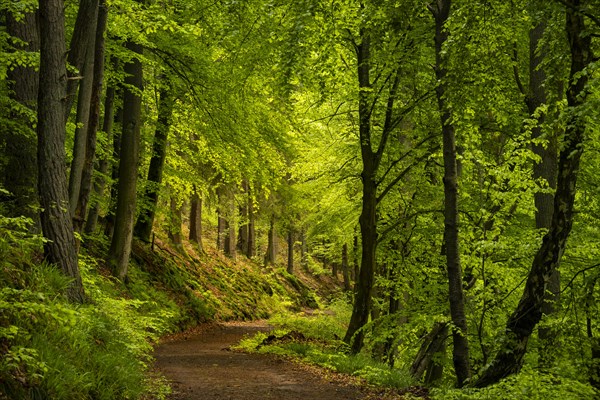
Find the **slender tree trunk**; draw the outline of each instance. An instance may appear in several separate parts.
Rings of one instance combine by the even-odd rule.
[[[270,221],[270,225],[268,233],[268,245],[267,250],[265,256],[265,266],[271,265],[275,265],[276,259],[276,245],[275,230],[274,225],[275,217],[271,215]]]
[[[227,228],[226,224],[225,211],[223,188],[224,187],[220,186],[216,188],[217,200],[217,250],[224,251],[225,245],[225,232]]]
[[[126,279],[131,248],[136,207],[137,172],[139,156],[141,108],[141,94],[143,87],[142,65],[140,60],[134,56],[142,54],[142,45],[128,41],[125,47],[133,53],[134,57],[125,66],[124,70],[126,74],[123,103],[123,124],[119,162],[119,172],[117,204],[114,229],[109,254],[109,259],[118,278]]]
[[[180,250],[183,248],[182,233],[182,205],[178,204],[178,202],[175,196],[170,196],[170,212],[169,237],[172,243],[176,248]]]
[[[355,229],[353,240],[352,265],[353,265],[353,278],[355,283],[354,288],[356,291],[359,274],[360,267],[359,269],[358,254],[358,234],[356,228]]]
[[[235,260],[237,256],[236,247],[237,243],[236,238],[236,219],[235,215],[237,211],[235,205],[234,194],[228,189],[226,199],[226,211],[227,209],[226,222],[225,247],[224,251],[227,256]]]
[[[112,154],[112,158],[114,161],[111,170],[111,176],[110,195],[107,215],[106,216],[106,223],[104,233],[108,238],[112,237],[114,229],[117,202],[118,186],[119,170],[120,162],[119,158],[121,150],[121,142],[123,122],[123,106],[121,105],[118,109],[114,121],[121,128],[118,132],[113,129]],[[121,96],[122,89],[118,89],[115,94]]]
[[[78,97],[76,119],[77,126],[75,132],[73,151],[73,158],[71,164],[69,176],[69,196],[71,213],[74,217],[80,192],[83,171],[86,154],[88,126],[91,106],[91,101],[94,73],[94,61],[95,37],[89,39],[87,46],[85,60],[82,71],[83,78],[81,80]],[[96,29],[96,18],[89,23],[94,25]]]
[[[361,175],[363,188],[362,209],[359,221],[361,232],[362,246],[361,265],[357,281],[352,313],[348,328],[343,341],[351,345],[351,353],[355,354],[360,351],[363,345],[364,333],[361,328],[368,322],[372,302],[371,295],[373,284],[376,259],[377,233],[376,216],[377,194],[376,174],[377,170],[377,157],[371,147],[371,111],[370,92],[371,88],[370,75],[370,42],[368,34],[361,29],[361,42],[357,48],[358,79],[361,90],[359,94],[359,132],[363,167]]]
[[[104,231],[105,236],[112,237],[114,229],[115,218],[117,198],[119,170],[120,162],[119,157],[121,149],[122,124],[123,122],[123,108],[121,104],[115,116],[114,123],[120,125],[120,131],[113,131],[112,139],[112,158],[114,161],[111,170],[111,176],[110,195],[107,215],[106,216],[106,223]],[[119,94],[119,98],[122,90],[117,90],[115,95]]]
[[[100,203],[99,198],[103,195],[106,183],[105,175],[107,174],[110,164],[108,154],[105,154],[98,164],[98,175],[94,181],[94,186],[93,188],[95,197],[90,208],[86,222],[85,233],[89,235],[95,232],[98,220],[100,209]],[[115,91],[114,87],[108,87],[106,92],[104,104],[104,111],[103,126],[102,130],[106,133],[108,139],[110,140],[113,134],[114,110],[114,103]]]
[[[166,86],[161,88],[159,93],[158,116],[155,132],[152,155],[143,196],[141,200],[142,209],[137,219],[134,233],[136,237],[146,242],[150,241],[160,190],[167,151],[168,134],[171,125],[174,105],[174,99],[171,86],[166,82]]]
[[[302,268],[306,271],[308,268],[308,249],[306,237],[306,233],[304,228],[302,228],[301,233],[301,264]]]
[[[247,200],[242,202],[239,208],[239,213],[241,220],[239,226],[238,234],[237,249],[243,254],[248,255],[248,207],[249,201]],[[248,183],[245,179],[242,183],[242,190],[246,197],[248,197]]]
[[[248,204],[247,208],[248,216],[248,237],[247,252],[246,254],[248,258],[253,258],[256,254],[256,239],[255,222],[255,218],[254,203],[250,184],[249,182],[247,187],[248,199]]]
[[[576,110],[585,102],[588,77],[583,71],[589,66],[593,59],[591,47],[591,36],[582,34],[586,32],[583,14],[576,11],[581,5],[579,0],[567,1],[566,12],[566,30],[570,45],[571,65],[567,98],[568,105],[571,110],[566,126],[563,145],[559,155],[557,187],[554,197],[552,221],[550,228],[534,258],[520,302],[507,321],[505,335],[495,358],[474,384],[477,387],[484,387],[497,382],[503,378],[520,371],[530,335],[541,318],[548,283],[553,273],[559,266],[573,223],[573,211],[580,160],[584,147],[585,121]]]
[[[344,290],[346,291],[351,291],[350,276],[348,257],[348,246],[345,242],[342,248],[342,270],[343,274]]]
[[[76,75],[68,71],[66,103],[64,110],[64,117],[66,122],[70,114],[81,78],[78,74],[82,73],[84,65],[86,61],[86,54],[90,40],[95,37],[96,21],[98,6],[98,0],[80,0],[78,12],[72,37],[71,38],[68,54],[67,63],[78,71]]]
[[[423,342],[411,366],[410,371],[413,378],[418,381],[423,380],[424,384],[428,385],[441,378],[443,371],[443,363],[440,362],[440,355],[444,354],[446,350],[446,339],[448,335],[448,326],[446,323],[436,322],[429,333],[424,337]]]
[[[39,214],[35,208],[38,204],[37,185],[37,161],[36,157],[37,145],[35,132],[30,128],[32,116],[36,111],[38,91],[39,75],[33,66],[17,66],[7,71],[10,97],[25,107],[22,111],[13,111],[10,116],[16,123],[14,128],[6,130],[5,137],[5,155],[7,163],[4,172],[4,188],[13,194],[12,200],[8,205],[7,210],[10,217],[17,217],[23,215],[30,218],[34,221],[33,230],[39,230]],[[6,13],[6,24],[8,34],[25,42],[21,49],[28,52],[34,52],[39,51],[40,43],[37,12],[26,13],[21,20],[16,20],[12,14]]]
[[[71,216],[68,210],[68,196],[65,163],[65,139],[66,131],[64,119],[64,102],[66,91],[66,80],[64,22],[64,5],[62,0],[39,0],[41,50],[40,57],[40,74],[38,104],[38,165],[39,169],[38,190],[42,208],[41,219],[43,235],[49,240],[44,244],[46,258],[51,263],[59,265],[64,273],[72,279],[67,292],[69,299],[76,302],[84,302],[85,296],[79,270],[75,239],[72,228]]]
[[[198,250],[200,253],[204,253],[203,245],[202,240],[202,199],[198,193],[195,185],[194,184],[193,193],[191,199],[190,226],[189,240],[194,242],[198,245]]]
[[[288,231],[287,240],[287,247],[288,252],[287,263],[287,271],[290,275],[294,273],[294,233],[292,228],[290,227]]]
[[[464,297],[462,283],[462,272],[460,260],[459,243],[458,192],[458,178],[456,145],[454,127],[451,121],[451,113],[445,99],[445,79],[447,71],[444,64],[443,47],[448,37],[445,25],[449,15],[451,4],[451,0],[439,0],[436,5],[431,8],[436,24],[435,44],[436,56],[435,74],[439,83],[436,90],[441,121],[443,141],[444,170],[445,220],[444,238],[449,286],[449,296],[451,317],[454,325],[452,330],[453,344],[453,359],[457,380],[458,387],[462,387],[470,377],[470,370],[469,349],[467,337],[467,325],[464,307]]]
[[[90,103],[90,114],[88,120],[88,124],[86,148],[81,178],[80,190],[74,217],[74,228],[76,232],[82,232],[91,190],[95,156],[96,150],[96,140],[100,114],[100,107],[101,97],[104,75],[104,34],[106,29],[108,10],[105,0],[100,0],[97,23],[94,57],[94,70]]]

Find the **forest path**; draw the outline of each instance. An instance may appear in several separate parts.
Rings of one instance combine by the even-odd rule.
[[[230,346],[236,344],[246,335],[271,329],[263,322],[252,322],[248,323],[229,323],[217,324],[201,327],[199,331],[184,334],[160,344],[155,350],[156,366],[173,384],[174,389],[173,400],[263,400],[267,399],[290,400],[342,400],[376,398],[365,389],[324,378],[297,365],[274,356],[243,353],[229,350]]]

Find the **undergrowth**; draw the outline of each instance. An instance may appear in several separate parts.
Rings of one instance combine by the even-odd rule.
[[[205,321],[234,319],[238,320],[264,318],[275,311],[282,312],[289,308],[297,310],[317,302],[311,290],[294,277],[273,269],[265,270],[253,263],[237,263],[222,257],[192,257],[135,243],[126,284],[115,279],[103,260],[109,246],[105,238],[87,237],[79,257],[79,265],[88,302],[82,305],[72,304],[63,296],[70,282],[59,269],[42,261],[42,236],[28,233],[30,221],[24,218],[8,218],[0,215],[0,399],[165,399],[170,390],[166,380],[151,371],[153,345],[165,334],[186,329]]]
[[[286,312],[274,315],[268,322],[277,329],[269,333],[259,333],[242,341],[237,348],[249,352],[266,353],[295,358],[307,363],[317,365],[341,373],[352,375],[363,379],[370,384],[383,387],[399,389],[405,398],[410,395],[406,388],[422,385],[411,377],[408,368],[412,360],[396,360],[396,368],[390,368],[387,364],[373,360],[368,351],[353,355],[349,354],[347,345],[341,341],[351,314],[351,306],[347,300],[340,299],[333,302],[323,310],[308,314],[298,314]],[[444,369],[447,376],[437,387],[429,388],[428,398],[442,400],[493,400],[497,399],[546,400],[551,398],[570,399],[586,399],[596,398],[597,394],[588,383],[526,368],[520,373],[484,389],[465,388],[457,389],[453,386],[455,381],[451,375],[453,370],[450,356]]]

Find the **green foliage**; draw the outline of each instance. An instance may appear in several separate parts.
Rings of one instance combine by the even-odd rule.
[[[430,391],[432,399],[465,400],[483,400],[504,399],[527,400],[543,400],[551,398],[558,398],[567,400],[586,399],[596,398],[598,394],[590,385],[577,380],[544,373],[530,369],[526,369],[519,374],[509,377],[497,384],[483,389],[458,389],[446,387],[442,388],[435,388]]]

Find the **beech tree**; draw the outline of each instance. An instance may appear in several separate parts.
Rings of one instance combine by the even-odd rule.
[[[65,128],[64,113],[67,77],[65,64],[64,7],[62,0],[40,1],[39,7],[41,44],[40,49],[40,78],[38,102],[38,183],[40,202],[42,207],[41,220],[43,234],[48,240],[44,245],[46,257],[50,263],[58,265],[66,275],[73,279],[67,294],[70,299],[77,302],[84,302],[85,296],[79,271],[75,239],[72,228],[71,215],[69,210],[65,163]]]

